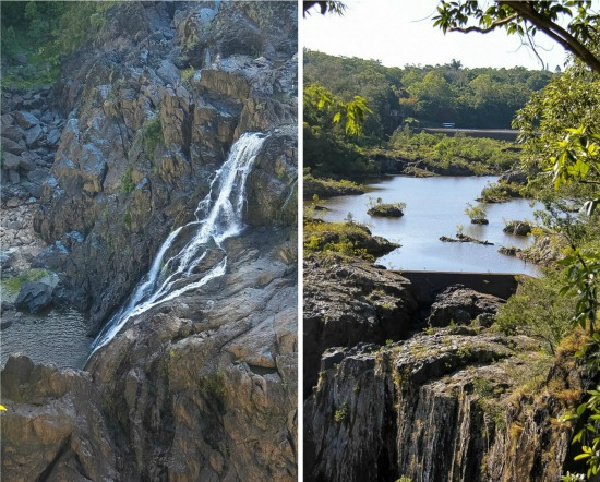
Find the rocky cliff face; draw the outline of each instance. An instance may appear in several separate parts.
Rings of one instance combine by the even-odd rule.
[[[296,271],[294,267],[296,237],[259,229],[229,243],[228,251],[235,260],[228,275],[208,285],[202,293],[193,293],[155,308],[152,312],[131,320],[122,333],[92,358],[84,372],[64,371],[34,365],[26,358],[11,358],[2,373],[2,400],[9,410],[2,418],[2,474],[10,480],[151,480],[295,480],[297,413]]]
[[[305,432],[305,472],[315,481],[372,480],[394,481],[403,475],[415,481],[544,481],[560,479],[570,445],[571,429],[556,421],[581,394],[581,381],[573,366],[567,371],[562,364],[553,365],[546,380],[552,389],[516,388],[526,380],[531,381],[536,377],[537,342],[528,338],[478,335],[471,329],[460,327],[453,329],[444,329],[434,335],[422,335],[384,347],[368,345],[350,349],[331,349],[324,354],[318,384],[304,406]]]
[[[569,356],[560,355],[553,359],[541,352],[539,341],[523,336],[505,336],[487,328],[493,320],[493,314],[503,300],[459,286],[440,292],[428,312],[419,315],[431,323],[425,333],[420,332],[409,282],[398,275],[355,259],[344,257],[305,258],[304,337],[306,351],[304,367],[304,472],[307,479],[317,481],[357,481],[368,480],[395,481],[404,476],[417,482],[468,481],[538,481],[559,480],[570,448],[571,428],[557,421],[559,416],[571,408],[583,393],[581,372]]]
[[[343,256],[335,255],[312,256],[304,260],[303,275],[303,301],[304,337],[303,363],[304,371],[304,392],[307,396],[317,381],[322,352],[330,347],[352,347],[361,342],[384,344],[389,339],[394,340],[408,336],[412,328],[412,319],[417,310],[417,302],[408,288],[409,284],[407,279],[382,267],[378,267]]]
[[[273,138],[290,138],[283,127],[296,124],[296,41],[294,9],[282,2],[250,5],[225,2],[199,2],[187,4],[131,3],[111,11],[104,37],[67,62],[62,79],[54,88],[59,109],[69,115],[62,133],[50,179],[44,184],[39,214],[34,227],[52,247],[39,260],[64,274],[65,296],[90,309],[92,323],[97,327],[121,302],[148,267],[149,261],[170,229],[192,219],[196,204],[208,191],[210,181],[236,139],[245,131],[273,131]],[[265,206],[281,206],[280,198],[290,196],[290,181],[295,175],[290,148],[275,154],[276,147],[271,147],[270,155],[280,155],[274,168],[278,177],[270,181],[269,190],[255,189],[263,195],[250,197],[250,223],[265,224]]]
[[[297,241],[296,223],[297,133],[296,5],[288,2],[218,2],[125,3],[110,10],[103,38],[74,55],[64,64],[64,74],[53,90],[54,107],[66,118],[50,174],[41,191],[40,210],[34,221],[35,229],[50,246],[36,260],[59,274],[61,300],[90,309],[94,332],[123,300],[143,274],[169,230],[192,219],[198,203],[208,191],[216,170],[223,164],[232,145],[246,130],[269,133],[248,180],[244,235],[227,241],[229,264],[225,275],[130,320],[114,340],[94,354],[83,371],[62,371],[32,364],[26,357],[12,357],[2,372],[2,403],[10,409],[2,419],[2,474],[10,480],[174,480],[296,480],[297,378]]]

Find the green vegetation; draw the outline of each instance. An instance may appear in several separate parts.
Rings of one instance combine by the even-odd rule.
[[[361,194],[365,192],[365,188],[361,185],[351,181],[342,179],[338,181],[331,179],[314,178],[310,172],[310,168],[304,168],[303,187],[303,194],[306,199],[312,199],[315,194],[320,198],[325,198],[340,195],[357,194]]]
[[[521,333],[542,340],[546,349],[551,353],[555,353],[563,338],[572,331],[571,319],[575,309],[575,300],[561,292],[561,287],[564,283],[564,275],[554,270],[547,270],[544,276],[537,278],[527,278],[521,279],[516,294],[507,300],[496,315],[494,328],[511,335]]]
[[[548,318],[547,309],[553,310],[561,299],[570,297],[571,309],[549,322],[537,320],[530,322],[528,317],[540,303],[539,298],[522,306],[526,317],[521,321],[544,337],[552,350],[556,340],[564,334],[565,324],[571,330],[586,330],[589,334],[589,341],[586,347],[574,354],[586,368],[588,381],[595,384],[600,367],[600,334],[596,331],[599,307],[598,292],[600,269],[600,225],[598,213],[600,198],[600,34],[591,1],[573,2],[554,0],[546,2],[499,2],[484,5],[476,0],[471,2],[441,2],[434,21],[443,31],[478,32],[486,33],[498,28],[504,28],[508,34],[516,34],[531,43],[539,28],[575,55],[572,63],[563,75],[554,77],[540,92],[534,93],[526,106],[518,112],[514,124],[520,131],[520,141],[524,147],[524,161],[530,175],[530,186],[549,213],[542,217],[546,228],[563,239],[567,247],[564,259],[558,264],[564,269],[554,285],[548,274],[541,282],[552,286],[537,286],[547,306],[544,310],[544,318]],[[585,461],[588,479],[597,476],[600,466],[600,390],[588,390],[587,399],[563,419],[579,423],[573,442],[580,453],[573,461]],[[562,480],[586,480],[586,475],[568,472]],[[581,214],[573,215],[573,206],[583,207]],[[557,22],[560,15],[565,21]]]
[[[304,166],[311,169],[313,175],[320,178],[347,179],[362,179],[370,173],[372,169],[369,165],[368,159],[356,143],[362,132],[362,123],[365,117],[365,112],[370,112],[361,97],[345,102],[339,97],[335,96],[321,85],[305,85],[303,96],[304,112],[303,127],[304,149]]]
[[[488,184],[483,189],[478,200],[479,201],[485,203],[496,203],[505,202],[512,198],[531,197],[532,193],[528,186],[514,183],[498,182],[493,182]]]
[[[155,152],[158,147],[164,143],[162,132],[162,127],[159,118],[154,118],[147,121],[144,126],[143,142],[144,150],[150,160],[154,159]]]
[[[19,276],[4,278],[0,280],[0,284],[2,291],[9,296],[13,296],[19,293],[23,282],[28,281],[38,281],[50,275],[50,272],[44,268],[33,268],[23,273]]]
[[[304,229],[304,236],[303,249],[305,255],[321,252],[328,252],[337,253],[349,256],[355,256],[370,261],[374,261],[374,256],[369,253],[367,248],[370,232],[367,227],[354,222],[336,223],[327,223],[315,220],[305,222]]]
[[[467,202],[467,206],[465,209],[465,213],[470,219],[472,224],[488,224],[489,222],[487,218],[486,209],[485,205],[473,205]]]
[[[406,207],[406,203],[383,203],[382,198],[378,197],[374,202],[372,198],[369,204],[368,214],[372,216],[389,217],[400,217],[404,215],[404,210]]]
[[[30,1],[26,2],[8,1],[2,3],[2,11],[1,26],[2,30],[1,41],[3,68],[3,84],[8,86],[12,85],[24,87],[43,84],[51,84],[57,80],[61,57],[69,53],[100,34],[105,24],[107,10],[114,6],[117,2],[44,2]]]
[[[505,129],[510,128],[515,111],[523,107],[531,94],[546,85],[554,74],[546,71],[530,71],[523,68],[505,69],[467,69],[457,60],[444,64],[419,66],[407,65],[402,69],[384,67],[379,61],[354,58],[335,57],[316,51],[304,50],[304,85],[319,84],[341,99],[348,100],[357,95],[363,97],[373,112],[365,121],[364,132],[366,139],[376,142],[392,134],[398,126],[403,127],[407,123],[414,127],[441,127],[443,122],[454,122],[458,128]]]
[[[497,174],[505,170],[510,169],[519,163],[519,152],[513,148],[511,143],[483,137],[468,137],[461,133],[451,137],[444,134],[432,134],[424,132],[415,132],[407,126],[396,130],[390,139],[388,149],[389,155],[412,161],[419,161],[426,168],[432,172],[444,175],[486,175]]]
[[[336,410],[334,416],[334,420],[339,423],[346,420],[348,416],[348,410],[347,405],[345,405],[340,409]]]
[[[125,194],[129,194],[135,189],[135,184],[132,179],[132,167],[130,164],[126,169],[121,179],[121,191]]]
[[[487,69],[466,70],[456,61],[445,65],[419,67],[408,66],[404,69],[386,68],[376,61],[332,57],[322,53],[307,51],[305,57],[303,106],[304,162],[315,178],[348,179],[361,181],[378,174],[373,158],[384,150],[384,156],[420,162],[419,166],[409,166],[410,174],[420,177],[430,176],[434,173],[453,175],[490,175],[514,167],[519,161],[519,151],[506,142],[491,139],[418,132],[420,128],[430,126],[441,127],[443,122],[453,122],[460,128],[509,128],[516,111],[526,105],[529,94],[545,86],[553,75],[547,72],[531,72],[524,69],[499,70]]]

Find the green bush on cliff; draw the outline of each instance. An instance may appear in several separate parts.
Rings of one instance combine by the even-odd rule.
[[[496,315],[495,327],[501,331],[510,334],[522,332],[529,336],[542,340],[546,349],[553,354],[564,336],[573,331],[571,321],[575,308],[575,300],[561,293],[561,287],[564,282],[564,276],[555,271],[547,270],[543,277],[522,279],[515,295],[509,298]]]
[[[121,191],[125,194],[129,194],[135,189],[135,185],[132,179],[132,166],[128,166],[123,175],[121,179]]]
[[[163,138],[162,127],[159,118],[155,118],[147,121],[144,126],[143,142],[144,150],[150,160],[154,158],[156,148],[160,146],[164,142]]]

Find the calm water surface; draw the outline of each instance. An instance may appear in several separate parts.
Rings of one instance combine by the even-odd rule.
[[[379,263],[393,269],[508,273],[539,274],[538,268],[521,260],[498,253],[498,249],[503,246],[527,247],[531,239],[504,234],[505,220],[524,219],[534,220],[533,211],[540,209],[541,205],[530,206],[529,200],[517,200],[506,203],[488,205],[487,216],[490,222],[487,226],[470,225],[470,219],[464,213],[467,203],[476,204],[476,200],[485,184],[498,179],[494,177],[446,177],[424,178],[395,177],[370,185],[374,191],[361,195],[335,197],[327,201],[325,219],[331,221],[342,221],[350,212],[354,220],[369,225],[373,234],[401,244],[401,248],[379,259]],[[405,216],[398,218],[382,218],[372,217],[367,214],[370,199],[381,197],[384,203],[406,202]],[[439,241],[440,236],[454,237],[460,224],[464,227],[464,233],[474,238],[493,242],[494,246],[469,243],[450,243]]]
[[[82,313],[72,310],[54,311],[41,315],[23,314],[19,321],[14,321],[12,325],[0,331],[0,365],[4,365],[12,352],[20,352],[31,358],[34,362],[48,364],[52,363],[61,368],[69,368],[82,369],[84,364],[91,352],[91,345],[92,339],[86,336],[88,326]]]

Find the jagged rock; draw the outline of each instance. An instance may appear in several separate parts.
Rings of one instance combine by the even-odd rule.
[[[488,294],[478,292],[464,287],[465,286],[457,285],[448,288],[436,296],[436,300],[431,307],[431,313],[428,319],[430,326],[446,326],[452,323],[459,324],[468,324],[478,316],[483,313],[490,314],[495,314],[496,312],[505,301]]]
[[[21,157],[13,154],[9,152],[5,152],[4,154],[3,152],[3,159],[2,164],[4,169],[11,170],[13,171],[19,168]]]
[[[262,131],[270,135],[247,188],[249,197],[245,236],[229,241],[227,275],[130,320],[118,337],[93,355],[84,372],[58,371],[9,362],[2,375],[2,402],[11,408],[2,425],[3,452],[2,473],[9,480],[272,480],[289,481],[297,479],[296,458],[297,405],[296,264],[295,206],[297,66],[291,59],[297,50],[297,5],[287,2],[260,3],[222,2],[211,21],[215,23],[201,38],[211,50],[221,43],[232,49],[235,42],[247,49],[240,32],[261,30],[260,55],[280,61],[276,70],[271,63],[260,69],[245,60],[222,58],[223,70],[195,85],[182,84],[180,70],[190,65],[174,28],[182,21],[193,27],[203,3],[125,2],[112,7],[98,39],[65,58],[59,80],[52,89],[51,106],[67,119],[65,124],[39,125],[48,135],[35,152],[42,161],[53,161],[53,144],[58,143],[55,162],[44,186],[34,228],[52,246],[36,258],[39,266],[53,267],[61,279],[53,294],[53,303],[73,303],[91,313],[90,333],[96,333],[143,276],[161,244],[172,229],[190,221],[234,142],[245,131]],[[11,140],[18,143],[25,135],[20,127],[12,126]],[[26,182],[34,186],[41,176],[39,163]],[[168,65],[171,81],[161,78],[160,65]],[[51,116],[42,110],[37,117],[47,124]]]
[[[30,112],[26,111],[16,111],[15,114],[15,119],[20,126],[25,129],[29,129],[39,124],[39,120]]]
[[[16,171],[12,170],[10,171],[9,172],[9,179],[12,184],[18,184],[21,182],[21,178],[19,173]]]
[[[27,173],[27,179],[32,182],[35,182],[41,185],[45,181],[49,178],[49,170],[46,168],[37,168]]]
[[[132,320],[113,341],[94,355],[86,367],[89,372],[61,371],[33,364],[26,358],[11,358],[2,372],[2,403],[11,408],[2,424],[3,447],[3,474],[14,480],[35,480],[47,473],[50,480],[79,480],[75,476],[95,480],[108,477],[112,480],[160,480],[162,476],[172,480],[225,480],[229,477],[250,481],[275,480],[296,481],[295,452],[295,434],[297,427],[297,397],[296,284],[295,257],[285,261],[277,255],[281,249],[295,251],[296,239],[287,239],[286,233],[263,229],[246,232],[244,238],[232,239],[226,249],[235,261],[229,267],[227,276]],[[45,430],[27,431],[35,419]],[[37,450],[44,456],[32,457]]]
[[[114,451],[107,439],[99,435],[108,430],[106,422],[97,406],[101,398],[91,381],[91,376],[83,372],[68,371],[60,372],[56,368],[33,364],[27,357],[13,356],[8,361],[2,372],[1,384],[4,403],[10,408],[2,422],[3,448],[2,474],[9,480],[21,481],[45,478],[74,481],[87,480],[117,480],[116,459]]]
[[[452,330],[443,330],[433,335],[422,335],[384,347],[363,346],[347,350],[335,365],[323,360],[318,386],[304,404],[304,474],[307,479],[326,481],[371,480],[397,480],[402,476],[425,482],[452,480],[462,482],[512,480],[548,481],[560,479],[569,448],[572,429],[566,425],[557,425],[554,421],[572,402],[561,393],[582,393],[582,383],[574,365],[555,364],[547,374],[554,387],[552,391],[525,393],[515,378],[516,374],[528,380],[532,363],[539,359],[539,342],[523,337],[512,337],[508,340],[501,337],[468,333],[459,336]]]
[[[1,141],[2,149],[5,154],[9,153],[13,154],[17,156],[21,155],[22,153],[26,151],[26,145],[22,141],[17,143],[10,139],[2,136]]]
[[[168,88],[156,70],[167,59],[171,70],[180,66],[174,60],[180,52],[180,40],[157,47],[151,33],[147,63],[143,69],[138,67],[139,53],[132,54],[130,64],[114,73],[115,61],[105,52],[97,61],[95,52],[88,60],[83,53],[76,54],[64,64],[68,75],[55,86],[54,97],[60,99],[62,112],[72,109],[81,95],[80,108],[64,127],[51,175],[55,182],[44,186],[41,195],[42,210],[36,217],[34,227],[48,243],[52,243],[71,230],[91,232],[82,247],[70,254],[69,265],[59,268],[63,273],[74,278],[72,286],[80,286],[88,292],[93,305],[91,316],[94,325],[98,325],[120,304],[135,282],[144,273],[160,239],[164,238],[175,223],[180,224],[190,219],[197,203],[207,192],[214,168],[222,163],[232,144],[242,132],[252,130],[271,131],[284,123],[296,125],[296,92],[291,86],[284,92],[273,88],[273,99],[254,93],[254,85],[273,84],[295,75],[295,61],[271,71],[235,62],[235,69],[203,71],[201,84],[191,89],[177,81]],[[214,18],[215,25],[202,39],[207,41],[239,23],[246,23],[249,18],[267,32],[262,45],[281,56],[295,54],[296,38],[292,23],[283,21],[290,6],[277,4],[254,6],[236,3],[220,7]],[[277,202],[286,201],[284,211],[275,213],[274,206],[259,204],[270,196],[269,191],[250,188],[250,202],[257,207],[248,211],[248,222],[257,226],[273,215],[283,224],[289,224],[294,199],[291,185],[286,184],[295,175],[293,161],[296,153],[290,152],[276,160],[278,165],[271,167],[257,159],[263,170],[252,174],[257,185],[272,190]],[[113,45],[121,56],[136,50],[134,45],[148,47],[143,37],[157,27],[161,32],[169,30],[168,14],[163,4],[146,9],[134,4],[120,7],[118,17],[112,18],[107,28],[116,38],[106,38],[106,50]],[[159,117],[160,129],[150,142],[145,132],[150,121]],[[180,21],[191,25],[200,19],[185,7]],[[148,180],[139,191],[134,177]],[[130,26],[122,31],[117,31],[112,22]],[[230,64],[222,52],[224,69]],[[280,40],[287,33],[295,40]],[[114,79],[119,79],[120,88],[115,88]],[[87,78],[91,84],[83,90]],[[106,222],[109,218],[120,222]],[[157,63],[150,62],[154,55]]]
[[[30,312],[31,313],[37,313],[49,308],[52,302],[52,287],[44,283],[35,281],[23,281],[20,292],[15,301],[15,307],[18,309],[22,309]]]
[[[29,148],[33,148],[37,147],[40,143],[43,137],[43,133],[41,128],[38,123],[31,128],[25,131],[25,142]]]
[[[48,134],[46,139],[48,144],[52,146],[56,146],[58,143],[60,139],[61,131],[60,129],[51,129]]]
[[[24,138],[25,135],[23,130],[19,127],[15,125],[10,126],[2,129],[2,136],[16,143],[20,143]]]
[[[303,297],[304,339],[304,393],[308,393],[316,383],[321,355],[327,347],[351,347],[360,342],[371,342],[382,344],[388,339],[396,340],[407,336],[411,328],[412,316],[417,312],[417,303],[410,291],[408,280],[397,273],[373,266],[366,262],[335,255],[321,257],[312,256],[304,260],[304,293]]]
[[[9,318],[3,317],[0,321],[0,330],[3,330],[8,328],[11,327],[14,322],[15,321],[11,318]]]
[[[507,224],[503,229],[504,232],[516,235],[517,236],[527,236],[531,231],[531,225],[525,221],[521,221],[515,220],[507,223]]]
[[[0,251],[0,268],[3,270],[10,268],[13,260],[13,252],[9,251]]]

